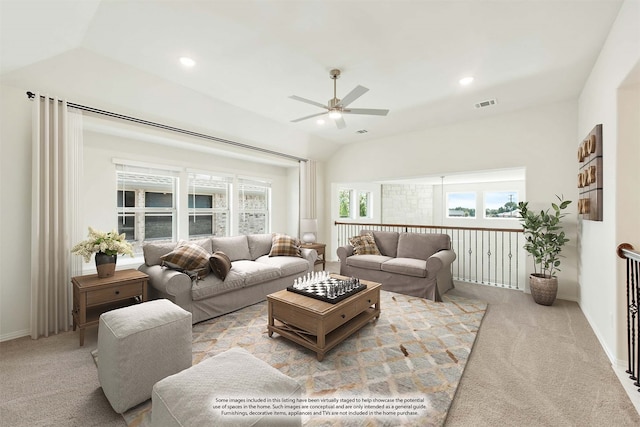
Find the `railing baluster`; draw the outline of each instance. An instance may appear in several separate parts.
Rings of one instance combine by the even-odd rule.
[[[626,293],[627,307],[626,311],[627,323],[627,344],[628,368],[625,372],[629,374],[630,379],[635,380],[633,384],[640,388],[640,317],[639,313],[640,297],[640,252],[635,252],[632,245],[625,243],[621,243],[617,249],[617,255],[626,261]]]

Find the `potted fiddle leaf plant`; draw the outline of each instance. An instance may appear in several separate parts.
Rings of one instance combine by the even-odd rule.
[[[527,202],[519,202],[517,210],[524,230],[525,242],[524,249],[533,257],[534,265],[534,270],[529,279],[531,293],[535,302],[542,305],[552,305],[557,295],[558,284],[556,272],[560,270],[562,248],[569,240],[562,229],[561,221],[567,214],[563,212],[572,202],[556,195],[560,202],[551,204],[551,208],[538,212],[530,210]]]

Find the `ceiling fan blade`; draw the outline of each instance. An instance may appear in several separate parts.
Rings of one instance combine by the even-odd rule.
[[[328,109],[329,108],[325,105],[311,100],[294,95],[293,95],[289,97],[289,98],[302,102],[320,107],[326,109]]]
[[[346,125],[345,121],[343,117],[341,117],[337,119],[334,119],[336,125],[338,129],[342,129],[346,127]]]
[[[297,122],[305,120],[311,118],[319,116],[328,114],[328,112],[321,112],[323,113],[318,113],[300,118],[290,121],[293,122]]]
[[[369,90],[368,88],[358,85],[341,100],[338,105],[339,106],[345,107],[354,101],[365,93]]]
[[[342,111],[342,112],[346,114],[356,114],[373,115],[386,116],[390,110],[386,109],[346,109]]]

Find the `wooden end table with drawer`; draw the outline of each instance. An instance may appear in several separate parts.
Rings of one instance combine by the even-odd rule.
[[[381,284],[360,279],[361,284],[366,284],[367,288],[335,304],[326,302],[293,292],[285,289],[267,296],[268,306],[268,334],[271,338],[274,332],[303,346],[316,352],[318,361],[322,361],[325,354],[352,334],[363,327],[373,319],[378,319],[380,315],[380,294]],[[339,279],[349,279],[345,276],[331,275]]]
[[[315,249],[318,255],[318,257],[313,266],[317,265],[322,264],[322,269],[325,270],[326,266],[326,260],[325,256],[326,244],[322,243],[302,243],[300,248]]]
[[[131,305],[140,302],[147,301],[147,291],[148,275],[133,269],[115,271],[113,276],[106,278],[99,278],[97,274],[72,277],[73,291],[73,332],[78,326],[80,335],[80,346],[84,346],[84,333],[87,326],[98,325],[100,314],[107,311]]]

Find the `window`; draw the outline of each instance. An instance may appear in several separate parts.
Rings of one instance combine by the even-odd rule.
[[[271,199],[271,183],[246,179],[238,179],[238,234],[257,234],[270,232],[270,220],[269,215]]]
[[[351,198],[352,190],[339,190],[339,218],[351,218]]]
[[[447,194],[447,218],[476,218],[476,194],[473,192],[452,192]]]
[[[172,175],[172,171],[136,168],[121,165],[117,165],[117,189],[118,233],[125,233],[127,239],[134,244],[134,248],[138,253],[143,243],[150,240],[175,241],[177,223],[176,214],[176,191],[178,178]]]
[[[207,174],[193,173],[189,173],[189,193],[188,197],[189,219],[189,235],[190,239],[213,235],[220,236],[226,236],[230,235],[229,212],[230,203],[229,198],[231,183],[231,179],[213,176]]]
[[[371,215],[371,192],[361,192],[359,195],[359,217],[364,218],[369,218]]]
[[[484,200],[485,218],[518,218],[517,208],[518,206],[518,191],[501,191],[497,192],[484,192]]]

